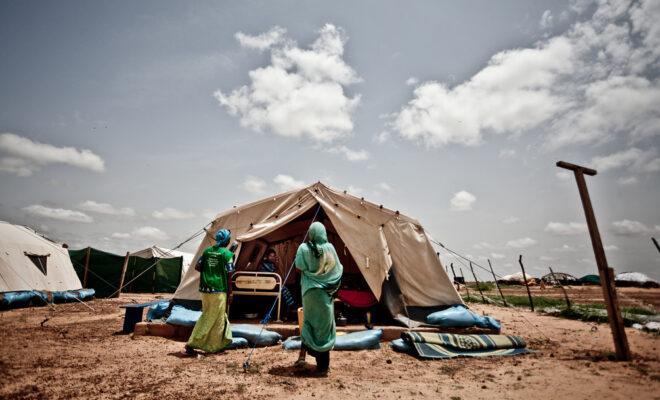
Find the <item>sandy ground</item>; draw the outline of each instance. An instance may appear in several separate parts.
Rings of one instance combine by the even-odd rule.
[[[635,359],[631,362],[614,362],[607,359],[613,354],[611,336],[608,326],[543,316],[520,309],[515,310],[473,304],[473,309],[502,320],[503,333],[522,335],[536,353],[516,357],[422,361],[407,355],[393,352],[386,343],[380,350],[349,352],[332,352],[330,374],[326,377],[314,377],[309,372],[297,373],[291,367],[298,354],[282,350],[280,346],[257,349],[253,355],[251,372],[245,374],[242,369],[248,350],[227,351],[223,354],[193,358],[182,358],[179,353],[184,343],[162,338],[113,334],[121,329],[124,312],[117,306],[140,297],[122,295],[120,299],[91,301],[93,312],[81,304],[56,305],[56,309],[41,308],[23,309],[0,312],[0,399],[129,398],[145,399],[220,398],[268,399],[273,398],[348,398],[537,399],[660,399],[660,357],[658,336],[627,328],[627,334]]]

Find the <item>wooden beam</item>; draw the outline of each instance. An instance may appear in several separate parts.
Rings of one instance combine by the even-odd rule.
[[[480,285],[480,284],[477,278],[472,265],[472,264],[471,260],[469,263],[470,268],[479,292],[481,296],[483,304],[484,303],[487,302],[486,301],[481,288]]]
[[[595,257],[599,272],[603,294],[607,307],[609,323],[612,331],[617,359],[623,361],[627,361],[632,359],[618,302],[615,286],[613,269],[609,268],[598,228],[597,223],[584,176],[585,174],[592,176],[596,175],[596,171],[585,167],[559,161],[556,166],[567,169],[573,170],[584,211]]]

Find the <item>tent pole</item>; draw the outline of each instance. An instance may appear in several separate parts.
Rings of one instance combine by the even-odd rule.
[[[491,259],[487,259],[491,272],[493,276],[494,281],[497,288],[503,301],[504,305],[508,307],[505,297],[504,297],[498,282],[492,266],[490,260]]]
[[[460,286],[456,279],[456,276],[454,268],[453,263],[450,263],[450,265],[452,272],[453,277],[453,281],[456,286],[456,290],[459,291],[460,291]]]
[[[658,251],[660,252],[660,245],[659,245],[657,240],[653,237],[651,239],[655,246]]]
[[[524,283],[526,288],[529,300],[531,311],[534,311],[534,306],[532,298],[527,279],[526,275],[522,261],[522,255],[519,255],[519,264],[520,264],[523,276]]]
[[[126,273],[129,260],[129,252],[127,252],[123,263],[122,268],[120,279],[119,286],[117,293],[118,298],[121,293],[121,291],[123,287],[125,279],[125,275]]]
[[[83,276],[83,287],[86,288],[88,287],[88,279],[89,265],[90,259],[91,247],[88,246],[87,249],[85,259],[84,271]]]

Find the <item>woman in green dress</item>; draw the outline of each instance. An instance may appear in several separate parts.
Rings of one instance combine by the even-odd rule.
[[[231,327],[227,315],[227,299],[228,281],[227,264],[233,260],[234,254],[226,248],[230,240],[230,230],[222,229],[215,234],[216,244],[206,248],[199,259],[195,268],[200,272],[200,284],[199,289],[201,293],[202,307],[202,314],[198,320],[185,347],[185,354],[194,355],[196,349],[209,353],[215,353],[221,351],[231,343],[232,339]]]
[[[321,222],[313,222],[310,227],[308,233],[308,241],[300,245],[297,251],[295,261],[296,268],[301,271],[301,286],[304,320],[301,334],[302,338],[302,344],[299,358],[296,362],[297,366],[304,365],[306,351],[316,358],[318,373],[327,373],[329,366],[329,352],[334,346],[336,335],[336,329],[334,315],[333,296],[339,288],[343,269],[334,247],[327,239],[326,229]]]

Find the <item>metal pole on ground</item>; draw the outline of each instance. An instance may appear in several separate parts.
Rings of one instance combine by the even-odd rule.
[[[612,331],[617,359],[621,361],[626,361],[632,359],[624,327],[623,320],[619,307],[615,286],[613,269],[609,268],[594,213],[584,175],[595,176],[598,172],[592,169],[562,161],[556,163],[557,167],[563,168],[573,171],[578,188],[586,219],[598,269],[604,296],[607,307],[608,317]]]
[[[463,283],[467,294],[468,300],[469,302],[470,300],[470,294],[469,289],[465,281],[464,275],[462,271],[462,268],[459,267],[459,270],[463,279]],[[458,286],[458,283],[457,284]]]
[[[527,279],[526,275],[522,261],[522,255],[519,255],[519,264],[520,264],[523,276],[524,283],[526,288],[529,300],[531,311],[534,311],[534,306],[532,298]]]
[[[86,288],[88,287],[88,281],[89,265],[90,259],[91,247],[88,246],[87,249],[85,259],[84,271],[83,276],[83,287]]]
[[[490,260],[491,259],[487,259],[493,278],[496,286],[502,299],[505,306],[508,306],[505,297],[504,297],[498,282],[492,266]]]
[[[477,278],[472,265],[472,262],[469,262],[470,269],[478,289],[482,299],[483,304],[484,303],[486,303],[486,301],[481,288],[480,285],[480,284]]]
[[[571,304],[566,290],[559,280],[557,278],[555,275],[555,274],[551,267],[549,267],[551,274],[556,283],[558,283],[563,292],[567,306],[568,310],[569,309],[571,308]]]

